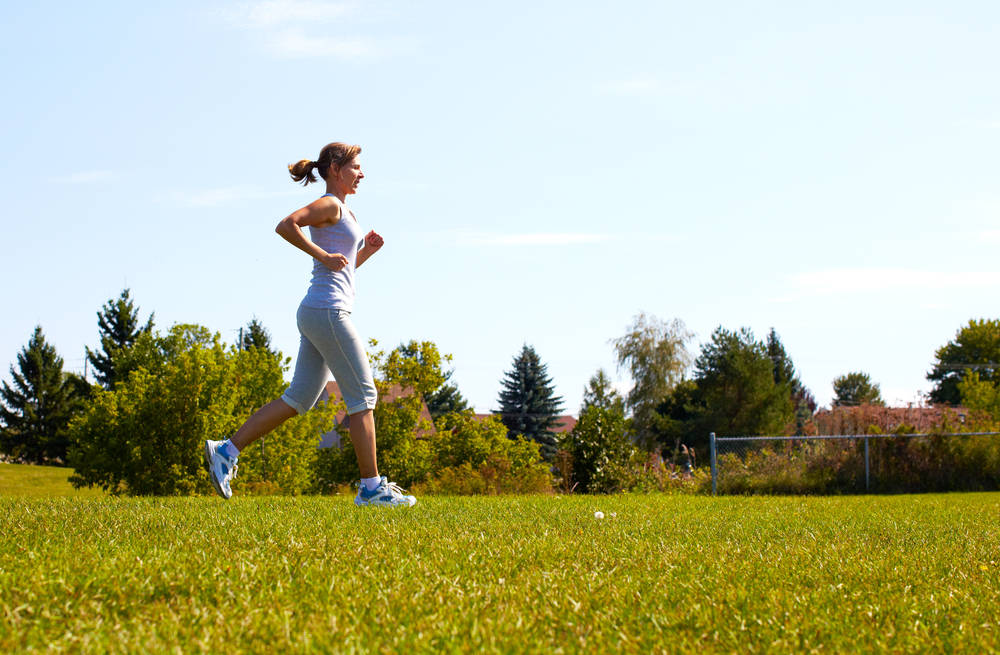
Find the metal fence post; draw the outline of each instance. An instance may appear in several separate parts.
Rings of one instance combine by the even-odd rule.
[[[865,463],[865,486],[867,492],[870,488],[869,475],[869,440],[867,436],[864,439]]]
[[[716,495],[717,489],[717,466],[716,443],[716,436],[713,431],[710,435],[710,458],[711,466],[712,488],[712,496]]]

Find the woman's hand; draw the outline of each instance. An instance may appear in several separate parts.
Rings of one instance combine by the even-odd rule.
[[[356,261],[356,267],[360,267],[372,255],[380,249],[384,244],[383,238],[372,229],[365,237],[363,247],[359,250]]]
[[[382,237],[373,230],[372,229],[365,238],[365,245],[369,247],[372,252],[376,251],[384,245],[384,241]]]
[[[342,254],[338,253],[326,253],[320,260],[321,263],[329,269],[335,272],[341,270],[348,265],[348,259]]]

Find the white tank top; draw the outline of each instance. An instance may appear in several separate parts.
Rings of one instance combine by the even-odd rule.
[[[309,226],[311,240],[326,252],[343,254],[349,263],[339,271],[332,271],[314,257],[311,284],[301,304],[306,307],[339,309],[352,311],[355,297],[355,274],[357,253],[364,244],[364,235],[353,213],[342,205],[342,214],[340,220],[332,225],[317,227]]]

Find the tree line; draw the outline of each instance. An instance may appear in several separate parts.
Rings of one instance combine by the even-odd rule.
[[[540,355],[525,343],[502,378],[494,420],[478,421],[452,378],[449,355],[442,355],[433,343],[414,341],[371,356],[381,384],[410,389],[413,395],[375,411],[382,459],[395,478],[440,489],[533,488],[552,484],[580,491],[611,491],[628,488],[662,488],[705,456],[708,434],[777,435],[811,434],[817,405],[775,329],[759,340],[748,327],[732,330],[719,326],[695,354],[688,348],[693,336],[680,320],[666,321],[640,313],[622,336],[611,340],[619,368],[630,376],[633,385],[624,396],[616,391],[606,370],[597,370],[586,387],[576,426],[566,434],[554,430],[564,405]],[[195,493],[204,485],[195,453],[198,440],[228,434],[255,409],[282,392],[289,360],[272,348],[269,332],[254,318],[242,329],[238,343],[228,346],[203,326],[179,324],[162,334],[156,330],[153,313],[143,320],[128,288],[97,311],[99,347],[85,350],[96,384],[63,370],[63,361],[38,326],[10,368],[11,380],[0,387],[0,452],[17,461],[73,465],[79,482],[128,493]],[[334,452],[314,453],[319,434],[331,428],[333,407],[291,422],[284,432],[261,442],[261,449],[240,459],[244,483],[299,493],[348,482],[355,466],[349,446]],[[960,328],[952,341],[937,349],[928,379],[935,382],[930,401],[968,407],[1000,419],[1000,320],[977,319]],[[851,371],[833,380],[834,406],[884,405],[879,386],[865,372]],[[425,401],[440,438],[423,438],[416,397]],[[468,447],[458,456],[448,441],[464,441]]]

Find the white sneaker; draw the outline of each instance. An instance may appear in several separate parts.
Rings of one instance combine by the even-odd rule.
[[[378,487],[371,492],[367,491],[364,484],[359,485],[358,493],[354,501],[357,506],[369,505],[402,507],[410,507],[416,504],[416,498],[411,495],[406,495],[403,489],[383,476]]]
[[[220,447],[225,441],[206,440],[205,444],[204,457],[211,480],[216,490],[222,498],[229,499],[232,495],[230,483],[238,472],[237,457],[230,458],[220,452]]]

